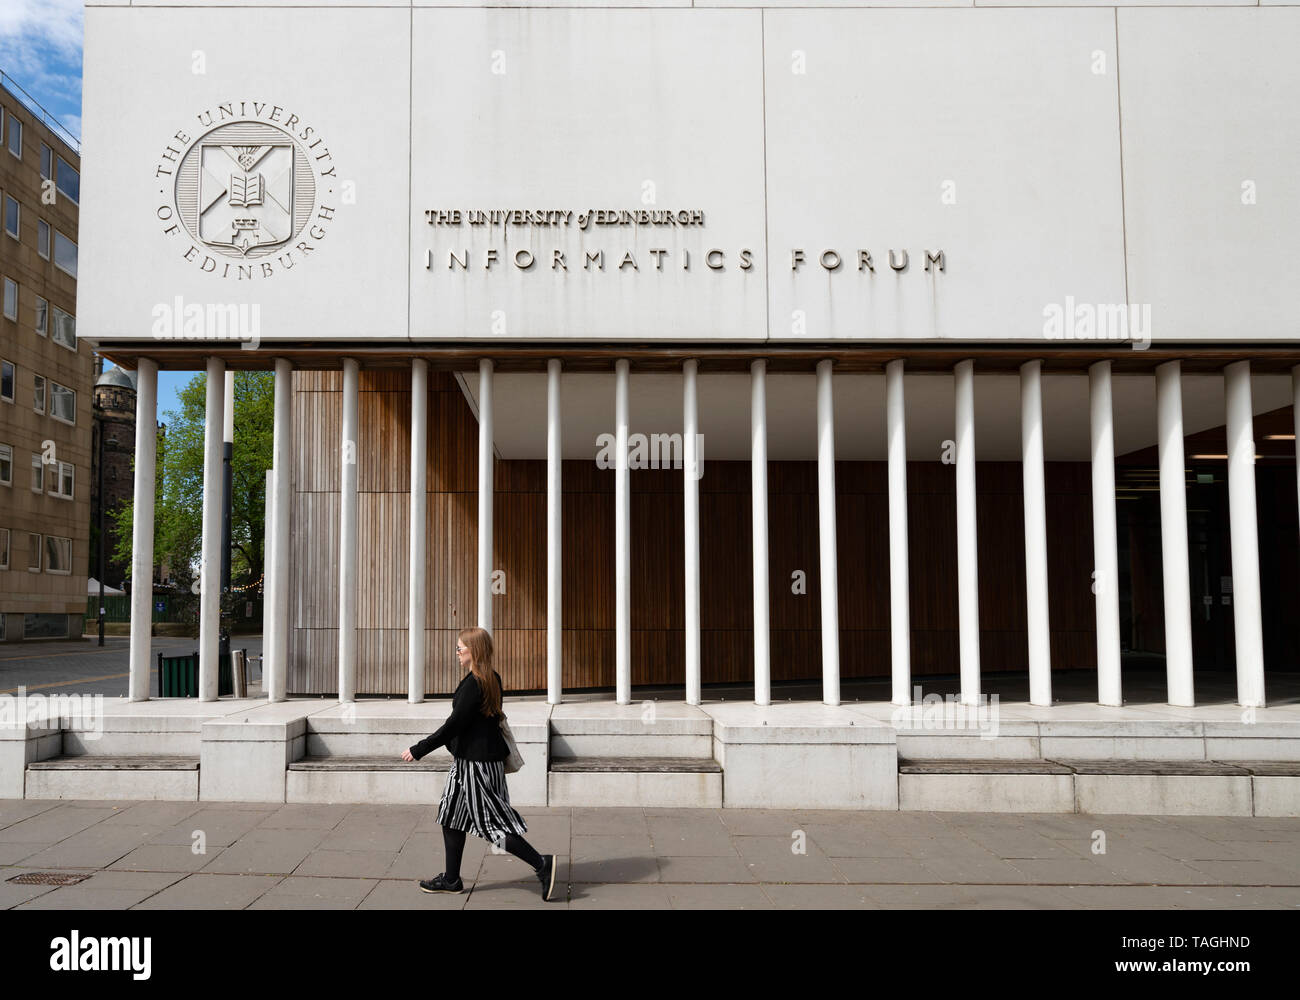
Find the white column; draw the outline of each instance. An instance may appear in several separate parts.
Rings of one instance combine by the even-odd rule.
[[[896,359],[886,364],[886,418],[888,473],[888,520],[889,544],[892,702],[896,705],[911,705],[910,646],[909,546],[907,503],[904,374],[904,360]]]
[[[234,425],[234,371],[227,369],[224,373],[223,389],[224,393],[223,418],[223,444],[233,443]]]
[[[958,362],[954,369],[955,392],[956,499],[960,682],[960,702],[968,706],[979,703],[980,679],[976,498],[973,359]]]
[[[1097,361],[1089,367],[1089,381],[1094,571],[1092,588],[1095,595],[1098,691],[1100,705],[1122,706],[1118,579],[1118,553],[1115,488],[1113,422],[1110,360]]]
[[[1244,707],[1264,707],[1265,701],[1263,650],[1255,476],[1255,450],[1249,360],[1242,360],[1225,366],[1225,386],[1227,426],[1232,599],[1239,704]]]
[[[615,407],[616,463],[615,495],[616,615],[616,703],[630,704],[630,507],[628,470],[629,378],[629,362],[620,358],[616,363]]]
[[[828,705],[838,705],[840,701],[837,573],[837,549],[832,378],[833,360],[825,359],[817,363],[817,417],[819,522],[823,681],[823,702]]]
[[[137,376],[133,535],[132,548],[129,701],[149,700],[151,655],[153,561],[155,521],[156,460],[157,362],[142,357],[137,364]]]
[[[1156,367],[1160,500],[1168,704],[1178,706],[1194,706],[1193,665],[1185,464],[1180,361],[1174,360]]]
[[[271,507],[272,522],[270,536],[272,554],[268,560],[272,574],[267,587],[263,613],[273,625],[264,657],[264,689],[270,702],[286,700],[289,640],[290,632],[289,563],[293,473],[292,434],[292,364],[287,358],[276,358],[275,363],[274,416],[273,421],[273,463],[274,501]]]
[[[493,505],[494,493],[493,416],[493,363],[491,359],[480,359],[479,401],[478,504],[478,567],[477,590],[477,625],[490,633],[492,629],[492,596],[491,589],[493,562]]]
[[[343,358],[343,380],[340,489],[339,570],[339,662],[338,697],[341,702],[355,702],[357,642],[357,534],[358,530],[357,465],[359,364],[354,358]]]
[[[202,531],[202,556],[200,584],[200,666],[199,701],[215,701],[218,697],[218,677],[223,475],[222,471],[224,411],[224,361],[210,356],[207,360]]]
[[[763,358],[751,362],[751,456],[753,591],[754,681],[755,704],[765,706],[770,704],[770,657],[767,464],[766,399],[765,389],[766,362]]]
[[[423,358],[413,358],[411,376],[410,491],[408,630],[408,704],[423,703],[426,688],[425,667],[427,637],[425,628],[426,612],[426,558],[428,390],[427,363]]]
[[[560,704],[562,700],[562,483],[561,361],[553,358],[547,362],[547,679],[549,704]]]
[[[1041,360],[1031,360],[1020,367],[1022,462],[1026,584],[1027,588],[1027,628],[1030,704],[1042,706],[1051,706],[1051,676],[1044,454],[1041,390]]]
[[[698,441],[697,360],[685,360],[683,367],[684,537],[684,614],[686,703],[700,705],[701,691],[700,658],[700,575],[699,552],[699,477],[701,473],[697,445]]]
[[[263,594],[263,642],[262,675],[263,692],[268,701],[275,701],[273,694],[273,652],[276,646],[275,632],[278,625],[274,611],[273,593],[275,585],[275,542],[276,472],[273,466],[265,470],[264,549]]]

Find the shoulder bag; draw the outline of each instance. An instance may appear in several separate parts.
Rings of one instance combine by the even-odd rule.
[[[504,772],[508,774],[518,771],[524,764],[524,760],[519,751],[506,717],[504,712],[500,719],[500,730],[508,750],[508,754],[504,761]]]

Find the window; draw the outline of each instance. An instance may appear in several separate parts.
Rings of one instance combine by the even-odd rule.
[[[53,156],[52,151],[49,146],[42,142],[40,146],[40,174],[43,179],[51,179],[53,176]]]
[[[33,407],[36,412],[43,414],[46,412],[46,379],[38,374],[34,374],[34,386]]]
[[[14,118],[10,114],[8,142],[8,147],[11,154],[21,159],[22,153],[22,122]]]
[[[68,620],[69,616],[65,614],[35,614],[29,613],[24,615],[24,639],[43,638],[67,638],[69,633]]]
[[[0,444],[0,485],[12,486],[12,462],[13,452],[12,445],[6,444]]]
[[[59,461],[57,465],[57,471],[51,467],[51,472],[54,480],[49,491],[50,495],[72,500],[73,496],[75,477],[75,467],[72,463]]]
[[[58,343],[74,351],[77,349],[77,345],[75,329],[75,318],[57,307],[53,307],[54,328],[53,333],[53,340]]]
[[[37,334],[43,337],[47,335],[48,321],[48,301],[42,297],[36,296],[35,329]]]
[[[43,220],[38,220],[38,254],[44,259],[49,260],[50,256],[50,252],[51,232],[49,224]]]
[[[14,398],[14,390],[15,370],[12,362],[0,360],[0,400],[12,403]]]
[[[76,400],[76,392],[55,382],[50,382],[51,392],[51,398],[50,415],[56,419],[75,424]]]
[[[18,286],[16,282],[6,276],[3,280],[3,314],[6,319],[13,320],[17,319]]]
[[[71,538],[47,535],[44,539],[45,547],[46,573],[66,575],[71,573]]]
[[[59,231],[54,230],[54,264],[74,278],[77,278],[77,267],[78,251],[77,244],[71,240]]]
[[[57,159],[57,170],[56,185],[57,189],[75,203],[79,203],[79,172],[60,156]]]
[[[5,570],[9,569],[9,541],[10,533],[8,528],[0,528],[0,569]],[[4,616],[0,614],[0,619]]]
[[[37,533],[28,533],[29,557],[28,572],[40,572],[41,566],[41,535]]]
[[[32,453],[31,458],[32,480],[32,491],[36,493],[42,493],[44,490],[44,466],[41,454],[37,453]]]
[[[4,223],[6,233],[17,240],[20,234],[20,206],[17,200],[9,195],[4,195]]]

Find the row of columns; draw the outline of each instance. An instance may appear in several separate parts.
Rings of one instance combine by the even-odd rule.
[[[1265,704],[1249,360],[1224,368],[1238,701],[1245,707]],[[1168,361],[1155,369],[1169,704],[1194,705],[1180,361]],[[1099,705],[1122,705],[1111,361],[1091,364],[1088,373]],[[1042,361],[1029,360],[1020,367],[1020,386],[1030,702],[1052,704],[1041,376]],[[275,361],[274,454],[268,509],[264,683],[270,701],[286,698],[289,615],[288,547],[291,497],[291,362]],[[960,700],[972,706],[981,698],[980,683],[973,359],[955,365],[955,448]],[[886,365],[886,393],[892,702],[911,703],[904,360]],[[217,699],[224,362],[214,356],[207,363],[200,633],[200,700]],[[344,357],[340,469],[338,690],[340,701],[355,701],[357,645],[357,515],[358,361]],[[817,443],[823,702],[838,705],[840,692],[832,360],[816,366]],[[408,698],[413,703],[424,699],[428,404],[428,363],[412,360],[409,581]],[[768,559],[766,361],[751,362],[751,431],[755,704],[770,704],[770,644]],[[628,437],[629,361],[615,362],[615,601],[616,701],[631,702],[631,563]],[[698,705],[701,699],[697,361],[683,364],[686,701]],[[558,704],[562,697],[560,361],[547,363],[547,701]],[[494,478],[492,360],[480,361],[477,623],[491,631]],[[148,433],[136,433],[133,581],[152,579],[156,438]],[[151,587],[135,586],[132,598],[130,698],[148,698]],[[138,369],[138,427],[155,427],[157,364],[142,358]],[[1300,433],[1300,369],[1291,371]]]

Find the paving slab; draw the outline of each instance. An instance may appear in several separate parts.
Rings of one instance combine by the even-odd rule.
[[[249,909],[355,909],[380,882],[376,879],[289,876],[250,905]]]
[[[24,866],[60,868],[86,867],[91,868],[104,868],[147,843],[157,830],[153,827],[141,827],[96,825],[24,858]]]
[[[348,909],[444,909],[837,908],[1096,908],[1207,909],[1300,908],[1300,822],[1254,817],[1169,817],[789,810],[528,809],[529,840],[539,851],[558,854],[557,898],[543,904],[535,877],[522,861],[471,835],[462,858],[463,894],[430,895],[416,885],[444,867],[444,849],[435,806],[191,803],[67,802],[8,810],[15,839],[0,841],[0,908],[49,909],[201,908]],[[74,886],[21,885],[6,879],[37,870],[84,871],[93,876]],[[195,828],[209,835],[205,853],[191,850]],[[1106,853],[1093,855],[1094,832],[1106,833]]]
[[[764,892],[777,909],[803,910],[814,909],[874,910],[881,909],[879,905],[870,899],[863,888],[855,885],[827,884],[803,885],[797,884],[764,885]]]
[[[202,870],[208,872],[235,874],[273,874],[290,875],[315,849],[326,833],[318,829],[267,830],[256,828],[232,845],[220,851]]]
[[[258,829],[316,829],[329,830],[334,828],[348,815],[351,805],[340,804],[288,803],[263,818],[258,825]]]
[[[634,884],[597,884],[575,883],[570,887],[569,909],[580,909],[598,910],[611,909],[628,910],[664,910],[671,909],[667,887],[656,883]]]
[[[432,894],[421,891],[418,886],[418,880],[403,880],[385,879],[379,881],[356,907],[361,910],[377,909],[392,910],[463,910],[470,894],[468,890],[459,894]]]
[[[281,881],[281,876],[194,873],[153,895],[132,909],[245,909]]]
[[[113,806],[76,804],[69,802],[33,814],[0,830],[0,843],[26,843],[53,844],[95,825],[113,815]]]
[[[659,867],[661,883],[695,883],[699,884],[718,883],[752,883],[758,881],[748,865],[733,851],[730,857],[661,856],[657,859]]]
[[[746,909],[769,910],[777,908],[759,885],[720,885],[665,885],[671,909]]]

